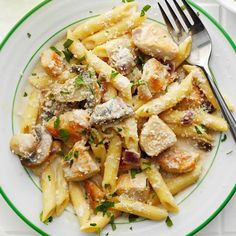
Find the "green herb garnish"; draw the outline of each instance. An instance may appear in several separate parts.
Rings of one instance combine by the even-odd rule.
[[[116,229],[116,223],[115,225],[114,220],[115,218],[113,214],[110,221],[110,223],[113,231],[117,230]]]
[[[69,141],[67,140],[71,137],[70,136],[69,132],[65,129],[60,129],[59,132],[60,137],[64,142]]]
[[[136,218],[140,218],[138,216],[131,214],[130,213],[128,218],[129,222],[134,222],[138,219]]]
[[[228,152],[225,154],[228,155],[232,153],[233,151],[232,150]]]
[[[149,5],[145,5],[141,11],[140,16],[142,16],[140,17],[145,16],[146,12],[152,7]]]
[[[168,215],[165,221],[166,225],[169,227],[173,226],[173,223],[169,216]]]
[[[183,11],[186,10],[186,6],[184,5],[182,5],[181,8]]]
[[[38,75],[35,73],[30,74],[33,76],[34,76]]]
[[[75,151],[74,153],[74,157],[77,158],[78,158],[78,151]]]
[[[115,71],[112,71],[110,76],[110,80],[114,79],[119,73]]]
[[[105,138],[104,138],[96,145],[103,145],[105,142]]]
[[[122,128],[117,128],[117,132],[121,132],[122,130]]]
[[[75,80],[75,84],[77,87],[81,87],[80,86],[85,84],[85,83],[82,76],[80,74]]]
[[[133,227],[132,226],[129,228],[132,232],[133,231]]]
[[[69,95],[71,93],[69,91],[61,90],[60,93],[62,95]]]
[[[78,59],[78,63],[84,62],[83,61],[87,58],[84,56]]]
[[[94,223],[90,223],[90,226],[96,226],[98,224]]]
[[[27,37],[30,38],[31,38],[31,34],[29,33],[27,33]]]
[[[65,60],[68,62],[71,62],[69,61],[73,58],[73,54],[67,49],[63,51],[62,51],[64,55]]]
[[[66,47],[66,49],[70,47],[73,42],[73,40],[69,39],[67,39],[63,45],[65,49]]]
[[[51,46],[50,49],[56,53],[60,56],[61,56],[61,51],[58,50],[55,46]]]
[[[65,161],[70,160],[72,156],[73,152],[73,150],[72,148],[64,158]]]
[[[206,132],[206,129],[204,125],[196,125],[198,126],[194,126],[197,133],[198,134],[202,134]]]
[[[122,0],[123,3],[127,3],[132,2],[135,0]]]
[[[48,175],[48,180],[51,181],[51,177],[52,176]]]
[[[150,169],[151,169],[151,162],[146,162],[148,161],[142,163],[142,170],[144,171]]]
[[[59,117],[56,117],[56,120],[54,122],[54,128],[57,129],[58,129],[60,124],[60,120]]]
[[[95,139],[92,133],[93,132],[91,132],[88,139],[88,142],[90,145],[94,143],[94,139]]]
[[[69,167],[71,168],[73,164],[74,160],[72,158],[69,163]]]
[[[24,92],[23,97],[27,97],[28,96],[27,92]]]
[[[98,212],[103,212],[103,216],[107,213],[108,209],[109,209],[115,205],[114,202],[109,201],[105,201],[103,202],[95,208],[95,211]]]
[[[136,169],[132,169],[130,170],[131,176],[131,178],[134,179],[137,174],[141,172],[140,170]]]
[[[227,140],[227,135],[225,134],[224,133],[222,139],[221,137],[221,142],[223,142]]]

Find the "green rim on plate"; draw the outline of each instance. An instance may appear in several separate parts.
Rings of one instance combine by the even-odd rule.
[[[216,217],[219,213],[226,205],[230,200],[236,191],[236,184],[223,202],[213,214],[208,218],[200,225],[191,232],[186,235],[190,236],[195,234],[201,230],[203,228]],[[49,236],[49,234],[45,232],[41,229],[35,225],[29,220],[18,210],[7,196],[1,186],[0,187],[0,193],[5,200],[14,212],[26,223],[32,228],[39,233],[44,236]],[[200,7],[191,0],[187,0],[191,5],[204,15],[220,30],[232,47],[235,52],[236,52],[236,45],[229,35],[216,20]],[[9,39],[23,22],[27,19],[34,13],[52,0],[44,0],[43,2],[38,5],[30,11],[14,26],[3,40],[0,45],[0,50],[2,49]]]

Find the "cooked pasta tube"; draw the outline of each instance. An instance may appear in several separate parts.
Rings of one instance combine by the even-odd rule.
[[[67,206],[69,202],[69,195],[68,184],[65,179],[64,176],[64,172],[60,162],[58,158],[56,161],[55,167],[56,177],[56,214],[57,216],[61,215]]]
[[[133,12],[137,10],[137,3],[133,2],[123,4],[106,13],[88,20],[85,22],[78,25],[73,32],[74,37],[77,39],[82,40],[91,35],[109,26],[114,24],[119,21],[128,16]]]
[[[191,93],[193,86],[192,82],[193,78],[192,73],[190,73],[186,78],[182,80],[180,84],[177,83],[177,82],[170,86],[169,86],[167,93],[157,98],[155,98],[151,100],[143,105],[136,111],[136,115],[142,117],[149,117],[154,114],[158,115],[160,113],[175,106],[176,104],[182,100]]]
[[[44,171],[42,174],[41,179],[41,183],[43,202],[43,208],[42,215],[41,219],[43,223],[45,221],[54,214],[56,207],[56,181],[55,174],[53,169],[50,164]]]
[[[28,98],[28,102],[24,111],[23,119],[21,125],[21,132],[26,133],[30,133],[35,125],[37,120],[38,116],[40,101],[41,92],[39,90],[35,89],[34,88]]]
[[[189,138],[194,139],[200,141],[208,142],[212,142],[213,141],[213,137],[212,135],[207,133],[204,131],[199,130],[198,126],[193,126],[195,125],[189,126],[187,127],[168,123],[167,125],[172,129],[176,136],[183,138]]]
[[[155,220],[160,220],[165,219],[168,215],[168,214],[165,208],[150,205],[140,202],[134,200],[130,198],[121,196],[123,197],[119,197],[119,202],[117,203],[115,203],[114,209],[131,214],[137,215],[148,219]]]
[[[164,180],[168,187],[170,191],[173,195],[175,195],[190,186],[197,182],[201,174],[202,166],[200,162],[198,162],[195,169],[191,172],[183,174],[176,176],[168,177],[164,177]]]
[[[146,17],[144,16],[140,16],[140,13],[136,13],[124,19],[123,20],[114,25],[88,37],[83,40],[82,42],[85,46],[86,48],[90,50],[95,48],[95,47],[104,43],[110,40],[118,37],[125,34],[130,31],[134,28],[140,25],[144,21]]]
[[[90,207],[88,203],[85,198],[82,188],[79,182],[69,182],[69,188],[70,198],[75,211],[79,221],[81,227],[88,222],[88,221],[90,217]]]
[[[192,38],[193,37],[189,36],[179,45],[179,50],[177,55],[173,60],[173,62],[175,66],[175,68],[177,68],[187,59],[190,54],[192,45]]]
[[[144,164],[148,161],[144,160],[142,160],[141,168],[142,168],[150,183],[153,189],[156,193],[161,203],[168,211],[173,212],[178,212],[178,210],[179,210],[174,198],[171,193],[163,179],[162,176],[155,165],[152,162],[148,167]]]
[[[117,135],[115,133],[111,140],[107,153],[106,162],[105,160],[104,169],[104,174],[102,184],[103,187],[106,192],[113,193],[115,190],[116,186],[116,182],[119,166],[121,155],[122,144],[121,141],[120,137]]]
[[[197,124],[206,126],[206,127],[216,131],[223,132],[224,132],[228,130],[228,126],[226,121],[222,118],[218,116],[204,112],[203,110],[197,109],[199,110],[178,111],[180,110],[167,111],[160,115],[160,118],[167,123],[169,123],[179,125],[183,123],[185,119],[189,119],[190,124]]]

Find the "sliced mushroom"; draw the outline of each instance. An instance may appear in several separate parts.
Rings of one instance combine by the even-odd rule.
[[[20,158],[22,165],[27,166],[25,167],[33,168],[38,166],[47,160],[48,156],[49,158],[52,142],[52,137],[47,131],[44,126],[38,125],[35,128],[35,134],[22,134],[14,135],[11,140],[10,144],[11,150],[15,153],[20,156]]]
[[[132,107],[124,102],[121,98],[114,98],[116,99],[112,99],[100,105],[97,105],[94,110],[94,111],[91,116],[91,124],[97,126],[111,123],[115,121],[120,121],[124,119],[129,117],[134,114],[134,111]]]

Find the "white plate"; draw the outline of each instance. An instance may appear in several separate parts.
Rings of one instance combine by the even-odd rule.
[[[65,29],[73,25],[79,20],[106,11],[122,1],[96,0],[55,0],[53,1],[46,1],[35,8],[15,26],[0,46],[0,69],[1,73],[0,102],[1,109],[0,138],[1,162],[0,169],[1,193],[11,208],[29,225],[42,235],[70,236],[81,235],[76,217],[68,210],[60,217],[47,226],[40,222],[39,217],[41,210],[41,193],[33,182],[30,174],[23,169],[18,159],[9,151],[9,140],[14,130],[18,132],[18,118],[17,114],[21,109],[20,101],[24,92],[27,78],[39,57],[43,49],[48,47],[65,34]],[[112,232],[110,227],[106,228],[103,233],[111,232],[109,235],[141,235],[145,233],[151,235],[192,235],[201,229],[219,213],[230,199],[236,190],[236,148],[230,134],[226,134],[228,138],[224,143],[220,143],[220,136],[216,138],[215,148],[206,158],[203,174],[199,182],[181,194],[176,197],[180,208],[180,213],[171,217],[175,226],[168,228],[164,222],[156,222],[146,221],[129,224],[119,224],[116,231]],[[222,91],[236,107],[235,81],[233,80],[236,73],[236,59],[235,55],[236,47],[233,42],[220,26],[198,6],[192,3],[200,13],[201,17],[211,36],[213,43],[213,52],[211,62],[211,67]],[[140,0],[139,2],[142,6],[148,3],[152,5],[149,15],[153,18],[162,21],[155,0]],[[31,38],[26,37],[28,32],[32,34]],[[128,228],[133,227],[133,232]]]
[[[236,1],[234,0],[217,0],[222,6],[235,13],[236,13]]]

